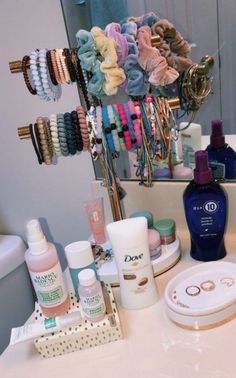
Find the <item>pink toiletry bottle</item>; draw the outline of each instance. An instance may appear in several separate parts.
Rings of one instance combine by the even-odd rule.
[[[39,303],[43,314],[46,317],[53,317],[63,315],[69,310],[70,302],[68,292],[64,282],[63,275],[57,253],[55,246],[47,241],[43,233],[38,219],[31,219],[26,225],[27,242],[29,247],[25,253],[25,259],[37,297]]]
[[[92,322],[96,322],[101,320],[104,318],[106,310],[102,289],[100,281],[97,280],[95,273],[93,269],[85,269],[80,271],[78,275],[79,285],[78,290],[81,303],[83,311],[87,319]]]

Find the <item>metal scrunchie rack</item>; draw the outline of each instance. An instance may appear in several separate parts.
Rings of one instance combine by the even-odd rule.
[[[128,104],[124,104],[123,114],[119,114],[114,103],[107,113],[106,128],[104,128],[101,120],[100,130],[96,124],[96,107],[102,107],[101,101],[88,93],[85,87],[91,78],[91,74],[82,69],[79,60],[76,56],[77,49],[59,49],[67,52],[67,60],[71,53],[72,58],[68,65],[71,73],[73,68],[73,82],[78,81],[80,98],[84,109],[87,130],[80,128],[76,113],[66,113],[66,126],[63,138],[61,137],[60,143],[68,142],[71,149],[68,153],[73,150],[72,154],[76,154],[76,147],[75,138],[80,138],[80,143],[89,133],[89,148],[87,148],[94,160],[98,159],[101,165],[103,180],[102,184],[107,188],[114,221],[122,219],[121,200],[124,195],[114,168],[113,160],[119,156],[125,141],[129,145],[137,152],[137,174],[142,185],[151,186],[153,177],[153,166],[164,163],[171,169],[173,166],[172,150],[178,138],[179,129],[176,123],[174,112],[179,109],[191,116],[186,128],[191,123],[200,107],[211,91],[213,78],[209,77],[209,72],[214,63],[214,59],[210,56],[203,57],[199,64],[193,63],[184,71],[180,75],[174,84],[178,89],[178,96],[167,96],[168,88],[154,88],[150,85],[150,90],[145,97],[134,98],[130,97],[132,104],[132,109],[136,109],[136,113],[127,114]],[[57,146],[57,131],[54,126],[50,128],[47,119],[41,117],[40,130],[34,124],[18,127],[18,134],[21,139],[31,138],[39,160],[40,150],[44,150],[44,154],[50,154],[53,149],[53,143]],[[23,71],[25,80],[29,80],[25,71],[30,69],[29,59],[24,58],[21,60],[9,62],[11,73],[18,73]],[[160,41],[159,37],[155,36],[151,38],[152,48],[158,48]],[[142,145],[137,145],[135,132],[141,133]],[[44,61],[36,61],[36,66],[41,64],[41,74],[45,72]],[[47,83],[43,82],[41,90],[47,93]],[[63,78],[64,61],[59,72]],[[120,143],[119,151],[110,151]],[[127,139],[130,127],[134,127],[130,132],[131,140]],[[37,136],[41,133],[41,144],[37,141]],[[68,79],[60,84],[69,83]],[[125,112],[128,125],[125,124]],[[64,58],[61,50],[60,59]],[[112,145],[112,138],[116,143]],[[66,157],[66,150],[64,149],[64,153]]]

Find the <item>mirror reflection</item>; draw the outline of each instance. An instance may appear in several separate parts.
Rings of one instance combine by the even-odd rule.
[[[162,157],[152,160],[152,179],[183,179],[187,180],[191,178],[191,170],[194,166],[194,151],[207,148],[213,138],[213,147],[225,149],[225,142],[229,144],[232,149],[229,160],[233,161],[226,175],[224,164],[217,164],[215,153],[211,151],[212,168],[216,178],[230,180],[235,179],[235,155],[233,150],[236,145],[234,105],[235,93],[233,82],[235,76],[234,53],[232,48],[234,31],[234,20],[233,16],[236,12],[236,4],[219,0],[211,0],[206,3],[201,0],[197,2],[184,0],[171,1],[137,0],[106,1],[102,0],[73,0],[69,1],[61,0],[70,46],[77,46],[76,32],[81,29],[90,30],[95,25],[105,30],[107,25],[112,22],[119,22],[130,16],[140,17],[152,11],[161,20],[166,20],[174,26],[175,31],[181,35],[191,48],[188,57],[195,64],[200,64],[202,58],[209,54],[214,60],[214,66],[210,65],[207,77],[209,81],[204,89],[210,93],[195,112],[186,107],[169,109],[169,105],[163,100],[158,100],[159,104],[153,103],[154,108],[163,109],[163,115],[167,111],[169,118],[170,129],[184,129],[177,138],[172,138],[171,163],[176,173],[168,171],[170,155],[167,149],[158,153]],[[121,151],[118,158],[113,160],[117,175],[122,179],[140,179],[140,159],[148,159],[146,155],[140,157],[135,149],[131,151]],[[130,99],[134,100],[121,88],[116,96],[103,97],[101,101],[104,106],[111,104],[124,103]],[[157,86],[154,93],[165,98],[174,98],[178,92],[178,85],[168,85],[163,87]],[[102,177],[99,163],[95,162],[94,166],[97,179]],[[167,33],[164,39],[167,45],[171,45],[171,33]],[[222,125],[212,126],[212,120],[222,120]],[[144,177],[148,177],[148,163],[143,170]],[[225,150],[221,153],[220,160],[225,159]],[[212,127],[217,135],[211,139]],[[217,136],[222,130],[222,134],[216,143]],[[145,110],[150,113],[152,104]],[[200,80],[194,83],[199,86]],[[163,142],[168,143],[168,137]],[[186,128],[191,120],[192,124]],[[209,85],[212,78],[212,86]],[[175,52],[174,57],[179,55]]]

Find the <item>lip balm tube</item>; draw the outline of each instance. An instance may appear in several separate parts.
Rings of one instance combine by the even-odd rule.
[[[97,198],[93,200],[84,201],[84,205],[87,212],[88,218],[90,225],[91,231],[95,240],[96,244],[102,244],[106,242],[105,227],[105,219],[104,214],[103,199],[101,198]]]

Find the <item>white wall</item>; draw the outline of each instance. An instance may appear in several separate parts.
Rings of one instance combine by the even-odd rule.
[[[59,0],[11,0],[0,0],[0,44],[1,48],[0,71],[0,86],[1,90],[0,113],[0,233],[17,234],[24,237],[24,225],[26,220],[31,217],[38,217],[46,220],[43,224],[49,238],[53,238],[55,242],[63,245],[76,240],[87,238],[89,234],[88,222],[83,207],[83,201],[92,197],[90,185],[94,175],[91,159],[89,153],[85,152],[75,157],[60,157],[57,164],[53,166],[38,165],[30,140],[20,140],[17,135],[17,127],[34,122],[38,115],[47,116],[54,112],[72,111],[79,102],[76,85],[64,85],[62,89],[62,96],[58,103],[46,103],[29,93],[24,83],[22,74],[11,74],[8,67],[8,61],[20,59],[26,54],[37,48],[43,47],[52,48],[68,47],[62,12]]]

